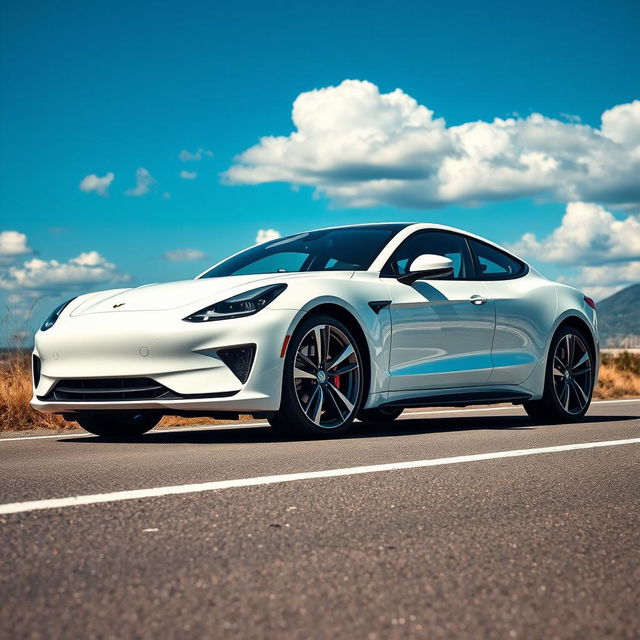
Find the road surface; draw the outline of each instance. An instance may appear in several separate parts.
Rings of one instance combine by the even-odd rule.
[[[474,638],[637,638],[640,625],[640,401],[596,402],[582,423],[538,427],[517,407],[415,413],[384,429],[361,424],[352,437],[315,441],[277,441],[265,426],[239,426],[152,432],[133,442],[115,442],[82,435],[0,439],[0,637],[5,638]]]

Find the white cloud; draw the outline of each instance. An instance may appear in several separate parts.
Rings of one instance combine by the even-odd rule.
[[[561,280],[575,286],[595,299],[600,300],[631,284],[636,284],[640,282],[640,261],[631,261],[626,263],[584,267],[580,269],[574,278],[561,278]]]
[[[258,244],[273,240],[281,237],[281,233],[274,229],[259,229],[257,233],[255,242]]]
[[[179,172],[179,177],[183,179],[189,180],[193,180],[197,178],[197,172],[192,172],[184,170],[183,170]]]
[[[560,226],[555,229],[547,238],[539,239],[532,233],[525,233],[518,242],[510,246],[515,253],[542,261],[569,264],[585,264],[615,262],[627,260],[640,259],[640,219],[636,216],[630,215],[620,221],[611,213],[597,204],[581,202],[573,202],[568,204]]]
[[[184,162],[195,161],[199,161],[203,159],[203,157],[211,157],[214,155],[212,151],[202,148],[198,148],[195,152],[191,152],[185,149],[180,152],[179,157],[180,161]]]
[[[600,205],[582,202],[570,202],[560,224],[548,237],[539,239],[532,233],[525,233],[518,242],[509,245],[510,249],[524,257],[543,262],[575,266],[579,268],[569,270],[569,275],[563,275],[558,279],[574,286],[597,299],[602,299],[624,287],[640,281],[640,218],[631,214],[620,220]]]
[[[42,296],[36,291],[25,291],[27,290],[8,294],[6,300],[6,306],[9,312],[4,316],[3,321],[15,325],[12,334],[20,326],[24,326],[24,321],[33,316],[34,312],[38,305],[42,300]]]
[[[136,186],[125,191],[125,195],[136,196],[136,197],[146,195],[155,181],[148,170],[142,167],[141,167],[136,170]]]
[[[308,186],[342,206],[361,207],[388,205],[413,208],[437,207],[452,203],[475,204],[486,201],[532,196],[563,200],[600,201],[621,207],[640,204],[640,100],[604,111],[601,128],[549,118],[536,113],[526,117],[495,118],[492,122],[470,122],[448,128],[443,118],[433,118],[433,112],[399,89],[384,95],[373,83],[347,79],[338,86],[301,93],[294,102],[292,116],[295,129],[289,136],[268,136],[236,158],[236,162],[222,177],[227,184],[255,184],[281,182]]]
[[[207,257],[203,251],[191,248],[187,248],[185,249],[179,249],[167,251],[162,255],[164,259],[171,262],[184,262],[201,260]]]
[[[0,261],[13,259],[19,256],[32,253],[32,249],[27,245],[27,235],[16,231],[9,230],[0,232]]]
[[[115,176],[113,172],[108,172],[105,176],[100,177],[95,174],[88,175],[83,178],[79,185],[80,190],[87,193],[94,192],[101,196],[105,196],[108,195],[108,189],[114,179]]]
[[[82,253],[66,262],[60,262],[56,260],[42,260],[38,258],[34,258],[19,266],[12,266],[0,273],[0,289],[18,292],[26,295],[27,291],[38,292],[42,295],[54,295],[67,291],[76,291],[90,286],[112,282],[124,282],[130,279],[128,275],[120,272],[114,264],[109,262],[96,251]]]

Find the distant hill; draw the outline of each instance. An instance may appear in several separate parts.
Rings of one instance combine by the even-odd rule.
[[[624,289],[603,300],[598,302],[597,307],[601,346],[614,348],[621,347],[640,347],[640,284],[635,284]]]

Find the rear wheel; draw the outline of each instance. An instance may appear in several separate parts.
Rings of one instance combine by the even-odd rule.
[[[362,403],[363,389],[363,371],[362,358],[357,341],[347,327],[337,319],[327,315],[317,315],[304,320],[298,327],[291,338],[284,363],[281,407],[269,420],[272,427],[278,431],[290,434],[321,437],[342,433],[350,427]]]
[[[390,423],[397,419],[403,413],[403,408],[375,408],[371,409],[365,409],[360,411],[357,416],[360,421],[371,423]]]
[[[79,423],[82,428],[89,432],[103,437],[134,438],[145,433],[157,425],[161,418],[159,414],[152,412],[117,411],[119,412],[109,412],[77,415],[73,418]]]
[[[583,335],[574,327],[565,327],[558,331],[552,340],[547,363],[544,391],[541,399],[524,403],[525,410],[535,420],[551,422],[568,422],[577,420],[585,415],[591,401],[594,384],[594,358]]]

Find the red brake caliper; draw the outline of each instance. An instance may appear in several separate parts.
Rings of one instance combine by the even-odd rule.
[[[333,379],[333,382],[336,388],[340,389],[340,375],[336,375]]]

